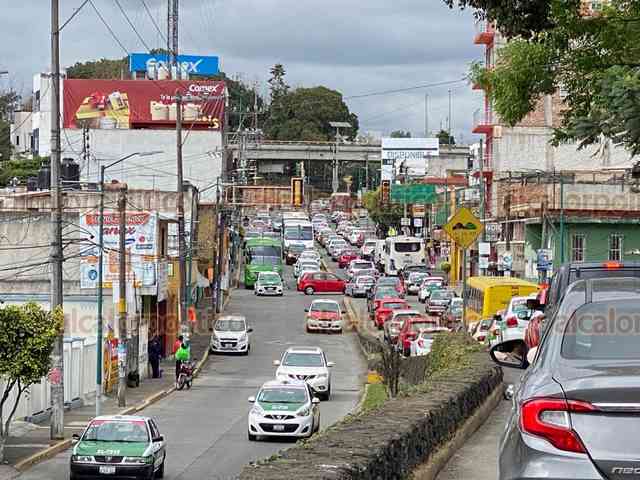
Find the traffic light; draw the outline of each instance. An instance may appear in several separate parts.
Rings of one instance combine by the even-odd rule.
[[[383,180],[381,184],[381,191],[380,200],[381,206],[385,207],[389,205],[390,203],[391,185],[391,181],[389,180]]]

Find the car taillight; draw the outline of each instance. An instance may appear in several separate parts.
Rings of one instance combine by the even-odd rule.
[[[508,316],[506,320],[506,326],[509,328],[517,327],[518,325],[518,321],[516,316]]]
[[[480,342],[484,342],[486,337],[483,335],[481,335],[477,337],[477,341]]]
[[[616,261],[607,261],[603,263],[603,267],[610,270],[613,269],[618,269],[622,268],[623,265],[620,262]]]
[[[418,339],[418,343],[417,341],[419,347],[422,348],[424,348],[424,342],[421,338],[419,341]]]
[[[585,448],[577,433],[571,427],[569,416],[569,412],[580,413],[587,413],[596,411],[595,407],[589,403],[585,402],[552,398],[537,398],[524,402],[521,407],[520,418],[520,425],[523,432],[546,439],[555,447],[561,450],[578,453],[587,453]]]

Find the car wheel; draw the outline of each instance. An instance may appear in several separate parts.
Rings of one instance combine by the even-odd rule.
[[[404,348],[403,350],[403,354],[405,357],[409,357],[411,352],[410,353],[410,349]]]
[[[166,454],[165,456],[160,467],[156,472],[155,474],[155,478],[163,478],[164,476],[164,470],[166,458]]]
[[[315,291],[313,287],[309,286],[307,287],[306,287],[304,291],[306,295],[313,295]]]
[[[329,401],[331,396],[331,384],[330,386],[329,384],[328,389],[325,394],[324,394],[322,399],[325,401]]]
[[[257,440],[257,436],[248,431],[248,440],[251,441],[255,441]]]

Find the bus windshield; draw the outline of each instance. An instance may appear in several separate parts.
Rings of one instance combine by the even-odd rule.
[[[289,226],[285,228],[284,233],[284,240],[313,240],[313,235],[312,226],[302,225],[295,226]]]
[[[420,242],[398,242],[393,245],[395,245],[395,251],[399,253],[414,253],[420,251]]]
[[[260,245],[262,246],[252,246],[248,248],[248,254],[249,258],[258,257],[277,257],[281,256],[281,249],[276,246]]]

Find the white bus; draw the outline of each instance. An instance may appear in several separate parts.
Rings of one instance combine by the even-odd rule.
[[[282,234],[284,251],[287,251],[291,245],[302,245],[306,248],[314,248],[314,236],[313,225],[309,220],[293,219],[284,219],[283,221]]]
[[[420,264],[425,262],[425,254],[423,242],[421,238],[405,236],[393,236],[385,239],[382,255],[382,260],[384,271],[387,275],[396,275],[406,266]]]

